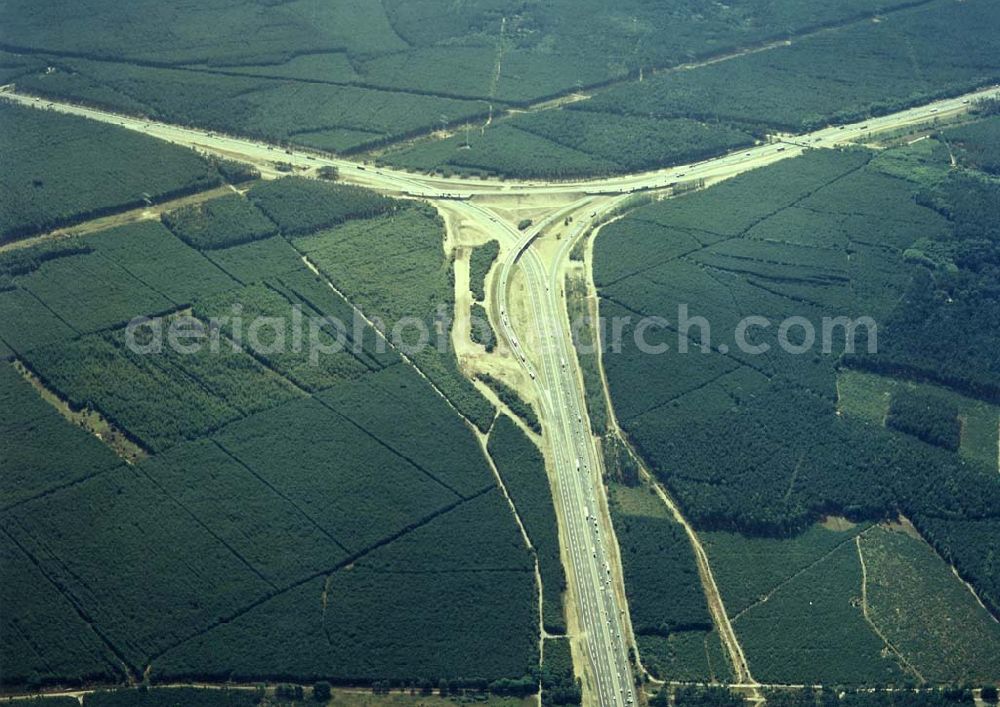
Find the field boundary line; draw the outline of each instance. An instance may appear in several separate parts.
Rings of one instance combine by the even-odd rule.
[[[105,635],[83,609],[82,602],[75,598],[68,589],[61,586],[43,567],[41,561],[25,548],[19,540],[3,524],[0,528],[0,533],[7,537],[55,590],[71,607],[80,620],[85,624],[120,663],[126,680],[129,685],[135,685],[137,681],[131,665],[123,653],[110,638]],[[43,545],[54,561],[61,565],[65,566],[62,560]],[[29,532],[25,530],[28,535],[33,538]],[[66,569],[69,574],[73,573]]]
[[[861,537],[877,526],[874,525],[854,537],[857,555],[861,572],[861,605],[863,618],[875,634],[896,657],[903,668],[909,671],[922,683],[927,683],[926,679],[921,673],[888,639],[871,617],[867,599],[867,567],[862,550]]]
[[[403,537],[464,504],[490,491],[494,487],[490,486],[468,498],[459,498],[455,501],[430,513],[426,516],[344,558],[332,566],[319,571],[313,572],[290,583],[273,592],[268,593],[224,616],[218,618],[202,628],[158,650],[155,654],[148,656],[148,660],[152,662],[189,641],[204,635],[243,616],[260,606],[274,599],[317,579],[327,577],[348,566],[377,550]]]
[[[424,372],[411,358],[397,348],[362,310],[355,303],[336,287],[323,271],[318,268],[309,258],[307,254],[303,253],[296,248],[308,269],[346,302],[353,310],[359,316],[373,329],[377,337],[382,340],[385,344],[400,356],[403,361],[414,369],[464,422],[474,431],[480,431],[478,427],[464,414]]]
[[[660,499],[667,507],[674,519],[684,528],[694,552],[699,575],[711,616],[730,660],[737,682],[750,685],[753,697],[759,701],[761,697],[757,688],[758,683],[753,677],[741,645],[733,628],[712,571],[710,562],[694,529],[682,514],[679,508],[659,482],[655,479],[620,428],[612,401],[603,361],[603,351],[598,339],[596,354],[598,362],[597,368],[600,378],[606,407],[608,428],[619,438],[636,463],[644,480],[651,485]],[[594,307],[599,315],[600,297],[593,279],[593,249],[600,227],[591,231],[584,256],[584,266],[585,282],[589,291],[594,297]],[[636,645],[637,657],[639,652]]]
[[[544,649],[544,642],[546,635],[544,627],[544,590],[541,575],[537,549],[532,542],[515,503],[510,495],[495,463],[488,450],[488,439],[494,428],[496,421],[502,413],[498,412],[487,434],[476,430],[475,434],[482,453],[488,464],[494,476],[495,482],[506,501],[518,527],[525,544],[532,556],[537,596],[538,608],[539,659],[538,664],[541,670]]]
[[[225,455],[250,474],[273,493],[290,505],[315,528],[343,551],[349,555],[351,551],[295,502],[259,474],[214,437],[209,440]]]

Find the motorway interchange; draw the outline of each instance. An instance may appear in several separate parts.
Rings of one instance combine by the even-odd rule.
[[[461,216],[507,246],[493,281],[490,319],[533,383],[540,409],[559,508],[560,534],[570,591],[586,653],[585,704],[628,705],[637,701],[629,655],[630,636],[623,587],[610,544],[600,528],[610,528],[601,478],[602,460],[586,414],[584,385],[570,335],[562,276],[571,247],[599,219],[620,204],[627,195],[642,191],[665,190],[679,182],[704,180],[707,184],[800,154],[807,148],[835,147],[903,128],[914,127],[961,114],[977,99],[1000,97],[1000,89],[994,87],[855,124],[829,127],[803,136],[777,136],[767,143],[694,164],[605,179],[564,182],[512,181],[420,175],[351,161],[304,150],[290,150],[256,141],[60,103],[21,94],[3,86],[0,98],[34,107],[52,109],[110,123],[204,151],[265,166],[278,159],[304,171],[328,165],[339,168],[341,180],[387,193],[426,199]],[[562,205],[523,233],[489,206],[490,198],[515,195],[562,196]],[[510,309],[511,283],[516,273],[522,278],[530,315],[520,331]],[[533,247],[558,225],[575,224],[556,249]]]

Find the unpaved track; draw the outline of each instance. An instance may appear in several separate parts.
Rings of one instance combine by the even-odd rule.
[[[84,221],[37,235],[0,244],[0,253],[32,246],[54,240],[89,234],[115,227],[147,220],[159,219],[162,213],[184,206],[200,203],[236,192],[233,186],[224,185],[193,194],[152,205],[131,209]]]
[[[321,166],[336,166],[344,181],[387,193],[449,202],[503,243],[513,243],[492,280],[495,300],[490,303],[500,318],[500,334],[511,351],[517,351],[520,368],[534,381],[547,445],[558,488],[557,499],[562,506],[560,533],[570,549],[567,574],[577,615],[568,622],[585,641],[589,671],[585,681],[585,705],[617,706],[635,701],[620,611],[620,575],[612,571],[605,540],[595,536],[595,516],[606,515],[606,503],[596,502],[605,493],[599,475],[600,453],[589,430],[580,370],[564,323],[566,308],[560,259],[568,253],[569,245],[556,249],[557,257],[548,257],[552,249],[532,247],[535,237],[570,213],[575,215],[573,241],[612,200],[597,202],[588,199],[601,195],[620,197],[634,192],[666,188],[683,179],[713,182],[802,154],[808,148],[839,147],[882,132],[964,114],[973,100],[1000,96],[996,87],[867,121],[796,136],[694,164],[607,179],[566,182],[510,181],[432,177],[361,165],[356,162],[301,150],[285,152],[271,145],[196,129],[164,124],[2,91],[0,98],[111,123],[175,143],[265,166],[278,159],[309,175]],[[474,195],[552,197],[559,195],[572,202],[565,212],[555,211],[523,233],[491,211],[464,200]],[[689,525],[682,523],[690,534],[712,611],[741,683],[755,691],[756,686],[727,617],[706,556]],[[525,351],[507,315],[507,296],[515,273],[522,276],[530,315],[524,325],[534,333],[534,347]],[[661,498],[677,513],[664,489]],[[548,272],[540,252],[550,261]]]

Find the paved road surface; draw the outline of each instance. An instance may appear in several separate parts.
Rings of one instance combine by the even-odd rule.
[[[799,136],[790,136],[779,142],[757,146],[700,162],[631,175],[592,180],[556,181],[501,181],[492,179],[444,177],[413,174],[389,168],[371,166],[302,149],[289,150],[258,141],[116,114],[101,110],[51,101],[11,91],[8,87],[0,87],[0,98],[36,107],[56,110],[115,124],[180,144],[260,162],[281,161],[305,168],[327,165],[338,167],[343,180],[372,188],[431,198],[466,198],[478,194],[541,194],[550,193],[621,194],[665,187],[682,180],[722,177],[751,168],[765,165],[800,153],[806,147],[832,147],[858,141],[866,136],[953,116],[967,110],[972,101],[984,98],[1000,98],[1000,88],[995,86],[953,98],[945,99],[889,115],[841,126],[833,126]]]
[[[537,385],[546,438],[554,462],[563,542],[568,549],[568,578],[577,601],[594,691],[586,700],[607,707],[634,703],[634,689],[627,654],[622,608],[613,587],[622,578],[613,576],[608,554],[597,517],[604,505],[600,458],[586,416],[584,391],[565,316],[565,292],[559,274],[573,242],[601,212],[614,207],[617,200],[596,195],[622,196],[635,192],[663,188],[680,181],[724,178],[800,154],[807,148],[839,146],[873,135],[960,114],[977,98],[1000,97],[1000,89],[996,87],[850,125],[826,128],[806,135],[783,137],[778,141],[693,164],[607,179],[554,182],[448,178],[411,174],[296,149],[291,151],[261,142],[69,105],[0,90],[0,98],[36,107],[57,110],[123,126],[162,139],[231,157],[261,163],[280,160],[305,169],[327,165],[338,167],[342,180],[382,191],[432,199],[467,199],[475,195],[576,194],[577,200],[524,233],[475,202],[453,202],[453,206],[500,239],[517,244],[502,263],[495,284],[494,301],[503,336]],[[507,299],[514,268],[522,269],[532,314],[529,331],[517,332],[510,321]],[[539,252],[530,245],[552,225],[572,213],[576,225],[546,269]]]
[[[546,435],[556,473],[557,502],[561,505],[561,538],[569,554],[567,563],[584,637],[596,701],[599,705],[626,705],[634,701],[634,689],[623,625],[624,607],[620,606],[614,590],[608,551],[599,533],[600,464],[585,409],[583,390],[576,375],[576,361],[565,333],[563,292],[557,264],[547,271],[537,253],[527,245],[552,223],[559,223],[569,213],[591,210],[590,200],[583,200],[553,214],[525,235],[487,210],[472,204],[461,205],[467,216],[493,232],[501,232],[509,242],[519,244],[502,263],[494,284],[494,303],[502,334],[537,385]],[[531,312],[530,331],[515,332],[511,322],[508,301],[510,279],[516,266],[523,267]],[[566,238],[561,253],[567,254],[574,238]],[[586,219],[581,220],[577,233],[587,225]]]

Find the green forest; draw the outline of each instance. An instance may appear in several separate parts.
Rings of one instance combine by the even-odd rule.
[[[222,183],[223,178],[213,164],[191,151],[121,128],[67,115],[21,107],[0,100],[0,155],[6,167],[0,177],[0,242],[16,239],[114,213],[204,190]]]
[[[884,426],[838,413],[837,368],[846,365],[939,383],[993,401],[995,343],[1000,333],[995,317],[996,270],[990,254],[998,236],[993,210],[985,207],[994,186],[975,170],[950,171],[947,156],[920,146],[896,148],[878,156],[863,151],[817,152],[724,182],[706,191],[643,207],[599,232],[594,252],[602,316],[666,315],[672,322],[653,338],[671,344],[671,351],[659,356],[640,355],[627,329],[622,353],[604,352],[604,362],[618,418],[633,444],[700,530],[734,530],[754,536],[794,537],[827,514],[840,514],[857,521],[907,516],[941,556],[954,565],[995,615],[1000,613],[1000,576],[990,558],[996,553],[1000,483],[995,470],[955,453],[958,417],[948,405],[898,394]],[[868,353],[864,327],[852,354],[843,340],[833,342],[831,352],[790,353],[777,345],[776,323],[792,315],[806,318],[819,333],[823,316],[872,317],[879,323],[877,353]],[[748,343],[769,346],[765,354],[750,354],[731,344],[739,319],[749,314],[764,315],[776,324],[753,331]],[[689,304],[688,317],[705,317],[712,327],[681,326],[679,304]],[[933,155],[912,168],[915,154]],[[798,671],[781,679],[812,679]],[[869,672],[876,683],[887,678]]]
[[[619,670],[625,707],[986,707],[996,704],[1000,642],[1000,99],[973,100],[970,92],[1000,87],[1000,4],[994,0],[755,0],[709,3],[692,0],[198,0],[0,0],[0,694],[26,704],[97,707],[236,707],[315,704],[396,707],[477,703],[510,707],[598,704],[593,670]],[[581,592],[592,571],[572,564],[580,502],[600,587]],[[509,300],[487,298],[501,253],[510,261]],[[581,355],[558,365],[567,318]],[[470,294],[470,331],[454,308]]]
[[[95,410],[150,456],[136,465],[124,464],[107,445],[64,419],[9,362],[0,378],[5,407],[2,552],[19,581],[4,583],[4,684],[120,682],[152,665],[153,680],[285,679],[353,684],[450,681],[459,686],[521,694],[538,690],[537,589],[530,555],[472,430],[439,390],[458,392],[458,401],[491,422],[493,410],[445,353],[412,366],[359,312],[390,317],[420,311],[452,285],[442,247],[443,227],[432,210],[339,185],[288,179],[252,186],[248,198],[233,194],[141,223],[0,254],[0,306],[11,314],[0,327],[8,361],[14,356],[73,411]],[[522,470],[541,475],[542,485],[520,492],[544,553],[552,627],[562,631],[562,577],[554,519],[540,455],[523,468],[519,443],[497,432],[501,464],[515,482]],[[337,331],[326,323],[315,333],[316,343],[331,350],[314,362],[305,348],[264,351],[240,345],[234,310],[246,317],[288,317],[296,307],[303,317],[334,317],[347,325],[342,348],[333,352]],[[168,347],[152,355],[132,349],[125,323],[138,314],[164,328],[182,319],[218,337],[222,348],[185,355]],[[426,268],[411,271],[403,291],[381,261],[397,234],[426,249]],[[330,269],[337,287],[303,263],[303,255]],[[88,698],[96,704],[128,703],[128,692]],[[574,691],[558,677],[563,701]]]

